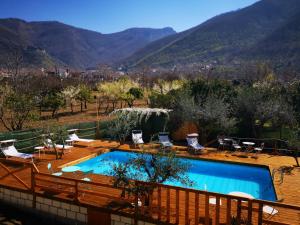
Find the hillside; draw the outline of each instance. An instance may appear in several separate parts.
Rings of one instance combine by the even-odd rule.
[[[22,49],[25,61],[37,65],[45,64],[45,61],[51,61],[55,63],[59,62],[75,68],[84,68],[97,65],[98,64],[107,63],[111,64],[127,57],[139,49],[144,47],[151,42],[175,33],[172,28],[154,29],[146,28],[133,28],[121,32],[110,34],[103,34],[96,32],[73,27],[68,25],[57,22],[28,22],[17,19],[0,19],[0,48],[3,55],[13,48],[17,48]],[[28,54],[28,49],[36,49],[36,51],[31,51],[31,54]],[[44,56],[41,55],[40,52],[43,52]]]
[[[286,55],[286,47],[281,47],[277,46],[269,47],[265,46],[266,43],[273,42],[282,42],[292,50],[295,43],[292,40],[293,33],[297,31],[294,25],[298,25],[299,21],[297,15],[300,11],[300,0],[262,0],[246,8],[217,16],[187,31],[170,36],[152,43],[134,54],[125,61],[129,66],[140,66],[140,65],[169,67],[175,64],[206,63],[215,63],[221,65],[239,64],[250,58],[253,61],[264,59],[268,59],[269,56],[275,57],[273,54],[276,50],[276,58],[284,59]],[[277,34],[286,30],[284,29],[289,29],[289,33],[283,36]],[[299,51],[294,52],[294,57],[299,57]],[[273,47],[277,48],[272,50]]]

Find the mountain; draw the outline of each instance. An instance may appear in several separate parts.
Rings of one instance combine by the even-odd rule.
[[[239,57],[245,60],[249,60],[252,58],[262,61],[267,61],[271,63],[275,64],[278,69],[290,67],[300,71],[300,64],[299,66],[300,56],[300,12],[295,15],[291,17],[289,21],[281,27],[276,30],[271,34],[247,51],[247,58],[241,56]]]
[[[121,60],[129,56],[139,49],[144,47],[151,42],[175,33],[172,28],[154,29],[146,28],[133,28],[121,32],[110,34],[103,34],[88,30],[78,28],[54,21],[44,22],[28,22],[17,19],[0,19],[0,48],[1,52],[6,53],[15,48],[21,49],[25,61],[29,64],[39,65],[48,62],[64,64],[76,68],[84,68],[106,63],[111,64]]]
[[[208,63],[212,63],[220,65],[238,65],[249,60],[254,61],[261,60],[276,59],[276,63],[279,59],[288,60],[285,58],[293,54],[293,58],[299,59],[300,52],[293,48],[299,45],[299,27],[300,0],[262,0],[250,6],[236,11],[219,15],[189,30],[161,39],[150,44],[143,49],[138,51],[123,62],[132,67],[145,65],[155,67],[171,67],[177,64]]]

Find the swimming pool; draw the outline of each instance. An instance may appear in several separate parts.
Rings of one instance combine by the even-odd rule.
[[[184,162],[190,164],[190,168],[186,175],[195,183],[192,187],[187,187],[192,189],[205,190],[225,194],[235,191],[244,192],[252,195],[254,198],[272,201],[276,201],[276,196],[271,176],[268,168],[256,166],[252,166],[241,164],[227,163],[214,161],[180,158]],[[91,171],[95,174],[107,175],[112,165],[111,162],[116,163],[120,163],[125,162],[131,158],[136,156],[139,153],[134,153],[115,150],[98,156],[77,164],[82,172]],[[186,187],[179,183],[173,182],[165,182],[165,184],[176,186]]]

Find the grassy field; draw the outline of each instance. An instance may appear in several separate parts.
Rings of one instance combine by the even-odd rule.
[[[83,122],[87,122],[96,121],[98,118],[100,121],[104,121],[109,120],[109,115],[105,111],[106,105],[102,106],[97,118],[97,104],[95,103],[88,103],[87,105],[87,109],[82,112],[80,110],[80,104],[77,105],[73,107],[75,112],[71,113],[70,107],[63,108],[58,111],[56,119],[51,117],[51,112],[44,112],[40,115],[40,119],[36,121],[31,121],[30,123],[26,123],[23,129],[42,127],[47,124],[55,123],[62,124],[73,124]],[[140,107],[145,106],[145,102],[143,101],[137,101],[135,105],[136,107]],[[2,125],[4,124],[0,123],[0,132],[4,132],[8,130]]]

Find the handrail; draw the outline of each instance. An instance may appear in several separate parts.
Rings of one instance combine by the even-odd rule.
[[[40,172],[34,163],[0,159],[0,161],[23,163],[31,168],[31,189],[33,196],[33,204],[35,206],[36,196],[41,194],[40,189],[49,189],[73,196],[69,199],[75,204],[89,204],[95,206],[93,202],[89,202],[89,197],[85,198],[85,195],[89,195],[99,199],[119,200],[127,202],[133,206],[132,210],[124,211],[125,214],[133,217],[135,221],[142,218],[149,219],[149,221],[156,221],[169,223],[176,220],[176,224],[187,224],[192,220],[198,225],[198,221],[194,218],[205,218],[205,224],[209,224],[212,218],[218,225],[221,220],[225,220],[229,225],[231,220],[231,215],[236,215],[237,222],[242,220],[246,214],[249,222],[257,220],[257,224],[261,224],[266,221],[269,221],[273,218],[263,218],[263,207],[266,206],[277,208],[280,214],[289,213],[300,213],[300,206],[257,199],[250,199],[243,197],[199,190],[162,184],[143,182],[145,181],[135,181],[136,185],[145,186],[151,186],[155,189],[149,197],[149,205],[140,204],[141,193],[139,193],[137,188],[132,197],[123,198],[120,192],[125,190],[119,187],[115,187],[110,180],[104,181],[88,181],[60,176],[56,176],[46,173]],[[283,221],[299,221],[299,218],[290,218],[287,216],[282,216]],[[210,199],[212,196],[215,200],[215,207],[210,207]],[[221,200],[223,203],[225,199],[225,207],[221,207]],[[62,189],[58,187],[66,186]],[[202,210],[198,210],[202,207]]]
[[[234,196],[226,194],[219,193],[200,190],[196,190],[194,189],[181,187],[168,185],[164,184],[151,183],[140,181],[135,181],[137,184],[141,184],[147,186],[151,185],[157,188],[159,188],[158,187],[172,190],[176,190],[186,192],[205,195],[216,196],[225,198],[229,198],[241,201],[249,201],[250,199],[248,198],[238,196]],[[60,177],[54,176],[50,174],[44,173],[37,173],[38,175],[60,179],[79,183],[93,185],[102,187],[111,188],[119,190],[123,190],[123,188],[117,187],[115,187],[111,184],[104,183],[92,181],[86,181],[78,179],[65,177]],[[252,203],[257,203],[267,205],[282,207],[290,209],[299,210],[300,212],[300,206],[299,206],[288,204],[257,199],[251,199]],[[56,184],[64,184],[64,183],[51,180],[46,180],[48,181]],[[65,185],[69,185],[71,184],[67,184]]]

